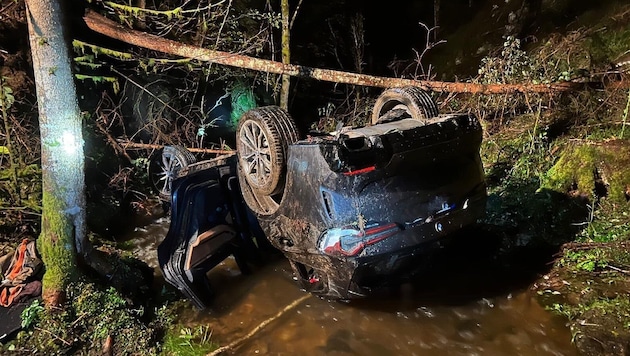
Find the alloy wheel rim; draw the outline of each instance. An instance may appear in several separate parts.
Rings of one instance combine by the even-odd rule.
[[[239,134],[239,142],[241,143],[240,154],[240,161],[244,172],[249,181],[260,188],[269,181],[272,173],[272,157],[268,139],[262,127],[256,122],[250,120],[244,124]]]
[[[172,186],[172,182],[175,177],[176,169],[181,167],[181,165],[177,158],[170,154],[163,154],[162,156],[161,171],[158,175],[158,185],[161,186],[160,191],[163,194],[169,194],[171,190]]]

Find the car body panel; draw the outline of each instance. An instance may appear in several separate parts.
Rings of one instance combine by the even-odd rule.
[[[201,280],[207,271],[230,254],[238,254],[251,248],[251,241],[262,232],[267,241],[289,259],[302,286],[313,293],[332,298],[354,298],[368,295],[375,289],[416,268],[419,255],[433,247],[433,243],[475,222],[484,215],[487,193],[479,151],[482,138],[482,129],[477,119],[470,114],[450,114],[425,120],[403,119],[361,128],[345,128],[329,134],[315,135],[287,146],[286,179],[282,194],[274,197],[277,208],[270,213],[257,213],[254,220],[239,194],[247,192],[235,189],[237,161],[230,157],[216,164],[202,163],[197,173],[192,165],[186,175],[173,181],[172,214],[171,228],[159,250],[160,262],[166,278],[202,308],[210,287]],[[218,225],[225,225],[236,232],[233,236],[223,234],[223,241],[209,250],[208,263],[197,257],[200,268],[186,268],[186,250],[198,246],[197,239]],[[219,206],[240,218],[214,217]]]
[[[284,196],[276,213],[269,216],[259,216],[259,221],[270,242],[290,259],[305,265],[324,269],[332,289],[326,294],[331,297],[348,298],[368,293],[353,276],[357,268],[366,277],[374,260],[389,260],[389,268],[379,268],[391,276],[403,272],[403,257],[397,262],[397,252],[410,249],[400,256],[413,256],[414,249],[422,249],[424,244],[448,235],[476,222],[485,213],[486,193],[484,174],[479,155],[482,129],[474,117],[467,115],[448,115],[440,118],[430,125],[422,125],[412,119],[401,120],[371,127],[348,131],[345,137],[326,136],[307,139],[289,146],[287,177]],[[396,224],[399,231],[379,241],[365,245],[357,255],[327,256],[320,247],[323,234],[333,229],[352,227],[359,233],[371,224]],[[353,282],[359,286],[350,287]],[[380,269],[375,267],[374,274]]]

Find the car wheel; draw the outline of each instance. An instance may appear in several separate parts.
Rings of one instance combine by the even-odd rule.
[[[279,194],[284,188],[288,145],[298,140],[298,130],[293,120],[282,108],[275,106],[268,106],[249,110],[243,115],[238,123],[236,146],[239,159],[239,167],[241,173],[256,195],[269,196]]]
[[[275,213],[279,206],[281,196],[271,196],[258,193],[254,191],[247,181],[240,165],[237,165],[237,173],[241,194],[246,204],[252,211],[255,214],[259,217],[264,216],[269,216]]]
[[[149,163],[149,176],[154,187],[157,190],[159,198],[165,201],[171,201],[172,183],[177,176],[178,172],[183,169],[196,162],[194,155],[184,147],[180,146],[166,146],[161,150],[156,152],[153,156]]]
[[[328,294],[328,279],[326,274],[319,270],[314,268],[292,260],[289,260],[293,272],[301,288],[310,293],[318,295],[325,296]]]
[[[411,118],[424,121],[437,116],[439,114],[437,105],[427,92],[417,87],[409,87],[391,88],[384,91],[377,99],[373,109],[371,121],[373,125],[397,120],[401,118]]]

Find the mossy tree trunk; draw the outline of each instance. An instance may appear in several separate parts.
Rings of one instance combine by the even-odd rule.
[[[84,255],[85,241],[85,201],[83,141],[81,116],[78,104],[67,43],[64,37],[61,6],[59,0],[26,0],[29,35],[39,112],[39,125],[41,142],[42,187],[43,191],[42,212],[42,230],[38,240],[38,245],[46,270],[43,281],[43,296],[47,305],[57,305],[63,301],[65,286],[77,275],[76,262],[77,251]]]
[[[281,14],[282,22],[281,45],[281,56],[283,64],[290,64],[290,32],[289,23],[290,19],[289,0],[281,0]],[[280,95],[280,106],[286,110],[288,109],[288,105],[290,88],[290,76],[287,74],[282,74],[282,85]]]

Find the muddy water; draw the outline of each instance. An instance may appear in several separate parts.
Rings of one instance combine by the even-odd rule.
[[[522,256],[512,255],[499,259],[492,252],[492,239],[473,237],[456,245],[436,252],[430,267],[414,280],[369,299],[349,302],[329,301],[312,296],[274,321],[243,343],[233,354],[252,355],[509,355],[577,355],[564,320],[541,308],[528,287],[539,273],[540,264],[529,253]],[[182,311],[179,321],[190,326],[207,324],[213,332],[213,340],[223,345],[243,336],[305,294],[293,281],[289,264],[279,256],[254,269],[252,275],[242,275],[232,259],[226,260],[207,275],[218,294],[211,308],[201,311],[189,307]],[[159,270],[155,257],[155,248],[167,231],[168,223],[166,219],[133,233],[137,256]]]

